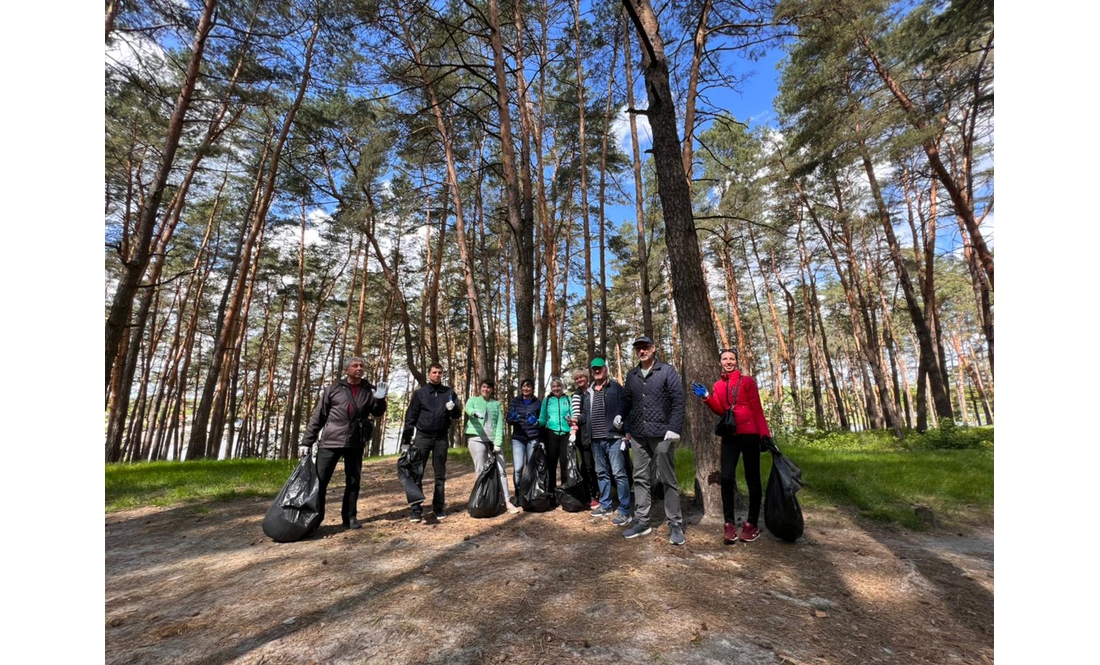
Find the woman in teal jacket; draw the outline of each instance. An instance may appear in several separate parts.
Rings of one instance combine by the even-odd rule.
[[[499,470],[507,510],[512,513],[517,513],[520,509],[511,502],[502,448],[505,425],[501,404],[498,400],[492,399],[496,384],[491,380],[486,379],[480,383],[480,395],[472,398],[466,404],[467,425],[465,430],[468,448],[475,465],[475,478],[480,476],[487,462],[495,464]]]
[[[551,393],[543,400],[538,423],[543,432],[549,476],[549,492],[554,495],[557,478],[556,468],[560,465],[563,478],[566,470],[567,457],[562,453],[568,449],[568,441],[571,429],[571,419],[573,415],[571,397],[564,394],[564,384],[561,378],[554,377],[551,382]]]

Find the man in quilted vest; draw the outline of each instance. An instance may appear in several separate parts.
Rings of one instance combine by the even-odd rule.
[[[654,478],[664,491],[664,507],[670,530],[670,542],[674,545],[683,545],[685,541],[679,493],[675,472],[675,448],[684,424],[685,414],[685,398],[679,374],[671,365],[657,360],[652,339],[644,335],[634,341],[634,348],[640,363],[629,371],[625,382],[624,409],[627,414],[624,437],[633,441],[635,514],[633,524],[622,534],[628,539],[650,534],[651,482]]]

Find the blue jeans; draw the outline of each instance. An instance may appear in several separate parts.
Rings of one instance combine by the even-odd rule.
[[[518,498],[519,484],[522,476],[522,472],[527,462],[533,453],[534,447],[539,443],[537,439],[525,442],[512,438],[512,444],[514,475],[514,482],[515,492]]]
[[[603,509],[610,510],[612,505],[611,498],[611,484],[613,476],[619,501],[619,513],[629,516],[631,512],[631,501],[630,488],[625,466],[625,452],[620,449],[621,439],[593,439],[592,446],[595,462],[598,490],[597,499]]]

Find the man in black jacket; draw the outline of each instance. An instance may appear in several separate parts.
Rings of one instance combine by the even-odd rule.
[[[377,388],[364,378],[365,364],[363,358],[353,357],[346,362],[345,377],[326,388],[309,421],[299,450],[300,456],[309,455],[314,442],[318,443],[317,468],[320,479],[320,514],[323,522],[326,490],[340,457],[344,459],[345,485],[341,510],[342,523],[345,528],[358,529],[362,527],[356,517],[364,449],[373,429],[373,422],[367,416],[380,416],[386,412],[386,383],[381,383]]]
[[[449,429],[452,423],[461,417],[462,408],[454,389],[442,384],[443,367],[434,362],[429,368],[428,383],[414,392],[406,414],[401,446],[401,455],[398,462],[398,477],[405,491],[411,512],[410,521],[422,522],[422,504],[426,499],[421,486],[428,456],[431,455],[435,479],[432,501],[433,513],[438,521],[444,518],[445,496],[444,492]]]
[[[626,437],[634,441],[635,471],[634,475],[635,517],[633,525],[624,532],[624,538],[633,538],[650,534],[651,476],[664,489],[664,507],[670,530],[670,542],[674,545],[683,545],[685,541],[678,486],[675,473],[675,447],[683,427],[685,415],[685,399],[680,377],[673,367],[656,359],[652,339],[643,335],[633,343],[640,362],[627,375],[624,394],[625,410],[628,414],[625,424]]]

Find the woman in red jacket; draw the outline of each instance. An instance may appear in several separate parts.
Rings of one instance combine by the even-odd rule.
[[[762,407],[757,386],[753,378],[742,374],[738,368],[738,356],[735,350],[723,349],[720,355],[722,375],[709,392],[703,384],[692,383],[692,391],[705,402],[715,414],[722,415],[731,407],[737,431],[733,436],[722,436],[720,478],[724,517],[724,539],[726,543],[735,543],[739,538],[747,543],[756,540],[760,533],[757,527],[762,499],[760,457],[763,444],[771,442],[771,436]],[[736,489],[735,474],[739,456],[744,456],[745,476],[749,493],[749,513],[738,534],[734,509]]]

